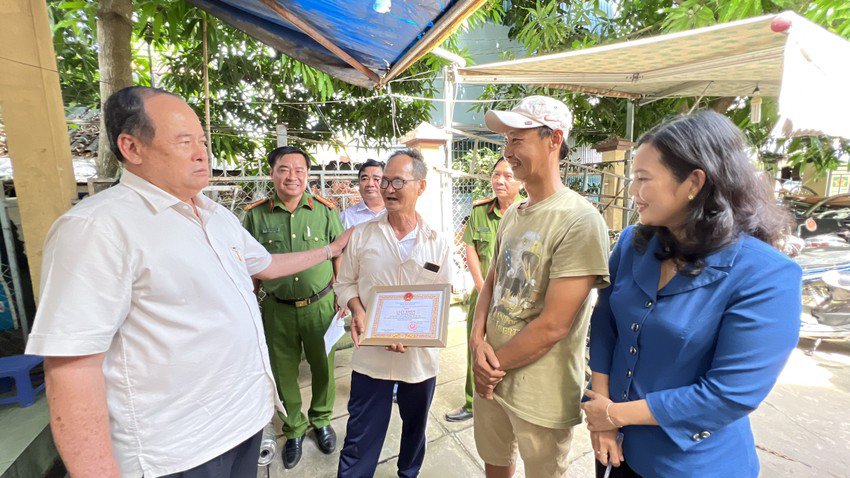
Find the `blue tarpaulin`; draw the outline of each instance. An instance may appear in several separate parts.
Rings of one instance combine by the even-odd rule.
[[[236,28],[289,56],[349,83],[361,86],[371,87],[383,85],[441,42],[452,30],[481,4],[483,0],[340,0],[336,1],[316,0],[278,0],[276,4],[307,24],[314,32],[306,32],[286,20],[263,0],[187,0],[191,3]],[[316,32],[375,75],[368,75],[324,46],[314,39]]]

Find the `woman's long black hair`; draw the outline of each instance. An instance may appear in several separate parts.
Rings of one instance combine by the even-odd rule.
[[[683,240],[678,242],[666,227],[639,225],[636,229],[634,243],[637,250],[645,250],[651,238],[658,234],[662,248],[656,255],[660,261],[671,258],[687,263],[682,273],[693,276],[701,273],[704,257],[735,242],[741,232],[746,233],[774,246],[791,222],[791,215],[775,201],[766,184],[758,179],[756,170],[749,160],[743,134],[727,117],[713,111],[706,110],[673,119],[656,126],[639,139],[638,145],[651,144],[659,151],[662,163],[681,183],[696,169],[704,170],[706,177],[705,184],[688,206],[687,216],[684,222]]]

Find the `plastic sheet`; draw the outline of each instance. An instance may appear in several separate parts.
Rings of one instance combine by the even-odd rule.
[[[411,0],[407,1],[375,0],[288,0],[279,3],[295,15],[313,26],[325,37],[379,76],[383,76],[434,24],[442,15],[456,4],[458,0]],[[193,4],[289,56],[349,82],[363,86],[373,86],[362,73],[354,71],[337,57],[272,11],[258,0],[188,0]]]

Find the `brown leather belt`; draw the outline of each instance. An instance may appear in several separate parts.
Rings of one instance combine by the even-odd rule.
[[[277,302],[288,305],[293,306],[297,308],[302,308],[307,306],[317,301],[332,291],[332,282],[330,282],[324,289],[313,295],[309,297],[303,299],[293,300],[287,300],[281,299],[276,296],[272,295],[272,296]]]

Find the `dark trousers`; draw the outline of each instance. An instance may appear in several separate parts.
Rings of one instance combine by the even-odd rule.
[[[619,467],[613,467],[609,478],[641,478],[641,476],[632,470],[625,461],[622,461]],[[601,464],[598,460],[595,460],[596,472],[596,478],[603,478],[607,466]]]
[[[426,438],[426,426],[430,407],[435,391],[436,377],[417,383],[409,383],[375,379],[356,372],[352,372],[350,399],[348,403],[349,417],[344,445],[341,452],[337,478],[370,478],[374,475],[386,434],[392,410],[393,385],[398,384],[397,401],[403,425],[398,462],[398,476],[404,478],[417,477],[425,456]]]
[[[256,478],[260,446],[263,434],[261,429],[258,433],[230,450],[207,462],[191,469],[162,477],[163,478]]]

